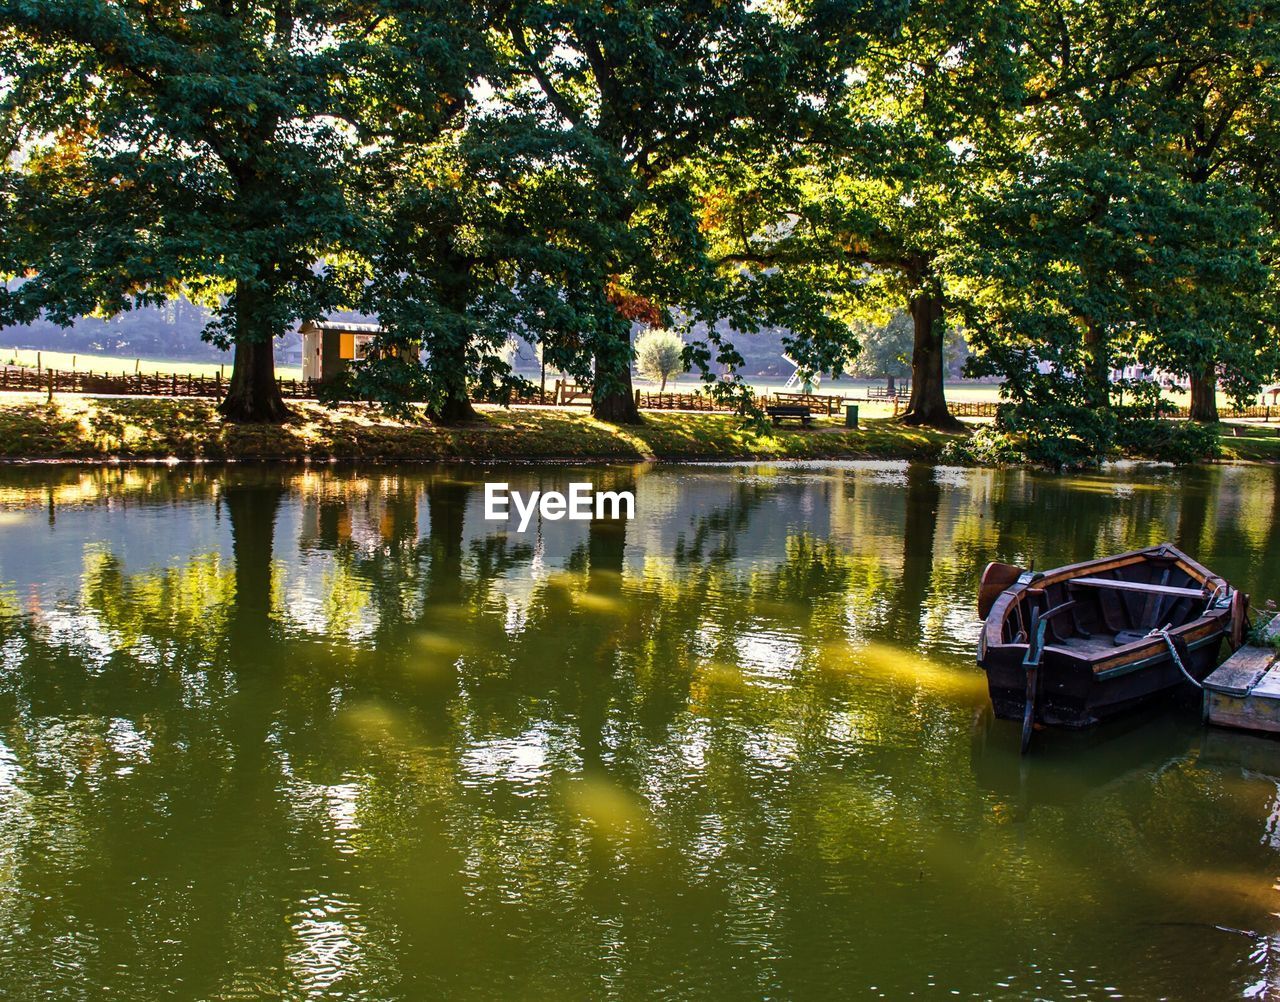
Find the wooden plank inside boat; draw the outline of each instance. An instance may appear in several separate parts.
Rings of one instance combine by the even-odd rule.
[[[1207,598],[1207,594],[1202,590],[1157,584],[1129,581],[1118,579],[1106,579],[1090,577],[1073,578],[1068,581],[1068,587],[1082,586],[1110,590],[1133,592],[1154,595]]]

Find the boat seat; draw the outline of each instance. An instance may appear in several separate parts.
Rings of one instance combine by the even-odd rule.
[[[1183,598],[1194,597],[1207,598],[1209,594],[1205,590],[1164,585],[1103,578],[1080,577],[1067,580],[1068,587],[1085,587],[1127,592],[1143,593],[1149,595],[1167,596]]]
[[[1138,630],[1122,630],[1115,633],[1113,641],[1115,646],[1123,646],[1141,641],[1147,637],[1148,633]]]

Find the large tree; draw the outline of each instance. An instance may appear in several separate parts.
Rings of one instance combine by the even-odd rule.
[[[1,0],[0,5],[0,121],[8,125],[3,195],[9,216],[0,232],[0,275],[26,277],[16,289],[0,293],[0,321],[28,321],[42,313],[61,323],[86,312],[114,313],[184,292],[215,307],[205,337],[235,351],[231,380],[221,410],[229,419],[278,422],[288,416],[274,377],[273,340],[296,324],[350,302],[358,290],[335,264],[363,243],[365,199],[352,196],[367,157],[401,133],[434,133],[456,119],[485,60],[485,12],[472,3],[327,2],[209,3],[192,0]]]
[[[1161,68],[1151,89],[1174,118],[1173,134],[1182,154],[1176,161],[1184,195],[1204,232],[1203,243],[1232,249],[1235,256],[1227,269],[1217,268],[1203,284],[1212,295],[1200,322],[1184,327],[1184,335],[1170,346],[1179,351],[1177,368],[1189,376],[1191,391],[1190,415],[1193,420],[1216,422],[1218,373],[1222,371],[1229,394],[1240,400],[1251,396],[1276,367],[1274,289],[1266,288],[1277,251],[1273,183],[1278,147],[1275,123],[1280,116],[1280,3],[1236,2],[1214,3],[1194,23],[1195,45],[1182,44],[1183,61]]]
[[[825,95],[869,30],[893,4],[872,0],[857,5],[759,4],[744,0],[704,0],[676,3],[669,0],[524,0],[513,5],[505,33],[515,80],[506,95],[512,106],[559,135],[564,150],[551,164],[570,159],[586,169],[582,181],[597,212],[589,227],[560,231],[557,245],[580,254],[604,279],[592,292],[614,309],[593,311],[596,324],[582,332],[584,349],[593,356],[593,414],[613,421],[638,420],[630,380],[633,322],[669,322],[673,306],[690,322],[706,321],[709,328],[730,311],[724,277],[710,258],[691,192],[703,164],[736,148],[758,148],[779,140],[802,100]]]
[[[598,168],[592,148],[567,141],[563,131],[497,101],[469,116],[466,127],[451,135],[408,143],[381,159],[375,189],[369,192],[371,238],[362,259],[368,277],[361,294],[365,312],[377,315],[385,329],[366,358],[352,365],[334,395],[376,400],[395,412],[410,413],[410,402],[425,402],[432,419],[448,424],[474,418],[473,396],[504,401],[531,386],[512,372],[509,355],[513,340],[533,344],[545,363],[586,383],[592,381],[596,339],[623,321],[600,247],[611,247],[613,196],[591,184]]]
[[[715,212],[717,245],[722,261],[741,263],[764,274],[790,274],[820,290],[857,325],[897,308],[905,310],[912,320],[911,397],[901,421],[949,428],[957,423],[947,409],[943,382],[951,295],[944,261],[1005,143],[1020,103],[1022,4],[1005,0],[932,1],[912,5],[899,31],[868,46],[831,101],[816,106],[789,143],[776,145],[762,161],[725,164]]]

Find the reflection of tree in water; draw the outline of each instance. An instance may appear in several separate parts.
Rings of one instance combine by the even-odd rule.
[[[101,952],[75,958],[95,983],[121,982],[117,962],[133,958],[124,976],[190,985],[197,994],[213,994],[226,969],[279,973],[278,945],[251,932],[277,922],[279,902],[299,895],[299,878],[277,864],[278,854],[307,833],[277,793],[281,783],[280,761],[268,746],[270,723],[281,699],[271,613],[271,526],[282,495],[279,483],[235,480],[224,494],[232,531],[234,566],[228,569],[215,554],[196,555],[180,566],[128,575],[111,553],[89,551],[78,616],[91,630],[52,634],[30,618],[17,626],[25,635],[24,656],[6,678],[10,710],[3,726],[4,740],[19,756],[24,773],[45,788],[66,785],[67,809],[52,816],[60,827],[43,838],[8,841],[6,848],[27,883],[57,895],[67,930],[95,930]],[[75,871],[44,865],[44,846],[79,847]],[[110,653],[81,637],[109,637]],[[11,912],[2,921],[30,923],[31,917]],[[36,923],[49,936],[60,935],[58,927]],[[210,843],[213,831],[226,841]]]
[[[756,480],[736,482],[729,500],[695,516],[693,530],[687,539],[683,532],[676,541],[673,558],[677,565],[707,561],[722,562],[732,559],[737,553],[739,535],[747,530],[751,523],[753,515],[771,495],[771,488]]]
[[[900,585],[893,594],[889,619],[892,628],[904,647],[914,647],[920,640],[921,620],[929,591],[941,496],[941,489],[930,466],[911,464],[907,470],[906,508],[903,535],[902,575]]]

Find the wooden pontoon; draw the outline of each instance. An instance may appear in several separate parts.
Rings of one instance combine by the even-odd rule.
[[[979,614],[985,621],[979,644],[978,663],[986,670],[993,707],[998,717],[1023,720],[1023,750],[1027,747],[1035,722],[1082,728],[1184,683],[1188,675],[1198,683],[1216,666],[1222,641],[1230,633],[1238,646],[1245,630],[1246,599],[1224,580],[1171,545],[1163,545],[1038,573],[995,562],[985,569],[979,594]]]

